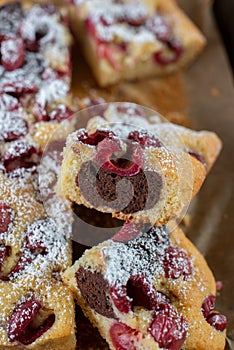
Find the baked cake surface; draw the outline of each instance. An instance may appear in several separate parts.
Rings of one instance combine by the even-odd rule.
[[[78,303],[82,308],[84,313],[107,341],[111,349],[115,350],[132,349],[169,349],[173,350],[186,349],[202,350],[225,349],[225,329],[227,325],[226,317],[215,311],[215,301],[216,289],[213,275],[204,259],[179,228],[169,234],[165,227],[139,226],[127,222],[124,227],[110,240],[88,250],[84,254],[75,264],[64,273],[63,279],[75,293]],[[136,231],[141,233],[137,238]]]
[[[191,63],[204,46],[205,40],[200,32],[178,7],[176,2],[170,0],[166,1],[161,0],[147,1],[120,1],[108,0],[102,1],[98,0],[84,1],[74,1],[77,10],[71,5],[71,15],[74,28],[81,42],[85,56],[92,69],[97,81],[99,85],[104,86],[118,82],[122,80],[131,80],[159,75],[167,74],[175,71]]]
[[[199,191],[208,171],[214,162],[221,148],[221,143],[217,136],[213,133],[205,131],[198,132],[164,122],[155,115],[147,119],[143,110],[135,105],[126,103],[103,105],[102,114],[90,119],[86,129],[81,129],[68,136],[63,155],[63,161],[58,186],[58,194],[72,201],[100,211],[112,213],[113,217],[131,221],[146,222],[156,225],[164,224],[175,217],[179,219],[186,209],[194,195]]]

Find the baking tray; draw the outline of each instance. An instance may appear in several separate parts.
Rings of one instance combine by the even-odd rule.
[[[73,73],[72,92],[79,97],[84,97],[88,94],[101,95],[109,101],[132,101],[156,109],[171,121],[198,129],[205,129],[215,131],[223,141],[223,150],[216,164],[209,175],[201,191],[190,206],[186,229],[187,234],[204,255],[213,271],[217,280],[222,280],[223,288],[217,300],[217,309],[228,316],[229,321],[227,343],[226,349],[234,350],[234,238],[233,234],[234,220],[234,193],[233,186],[234,164],[233,160],[234,144],[234,105],[232,79],[231,71],[226,54],[211,13],[210,1],[204,0],[185,1],[181,0],[179,2],[194,20],[204,31],[208,40],[207,47],[194,65],[184,75],[176,74],[163,79],[154,79],[133,83],[122,83],[107,89],[98,88],[89,69],[80,52],[79,46],[76,42],[73,48]],[[105,350],[109,348],[96,331],[82,314],[81,310],[77,307],[77,350]],[[79,256],[83,248],[78,247],[75,251],[75,256]]]

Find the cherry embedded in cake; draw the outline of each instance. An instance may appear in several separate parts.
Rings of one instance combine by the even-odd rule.
[[[179,8],[173,1],[169,1],[157,0],[154,4],[135,0],[131,2],[109,0],[105,0],[103,7],[99,6],[98,0],[88,1],[90,2],[75,0],[71,6],[71,14],[75,31],[82,44],[83,50],[87,60],[91,67],[99,85],[104,86],[118,82],[122,80],[130,80],[166,74],[177,70],[189,64],[198,54],[202,49],[205,43],[205,40],[201,33],[191,21]]]
[[[226,317],[214,311],[214,294],[210,294],[211,289],[215,294],[215,282],[213,276],[204,259],[194,246],[185,237],[182,231],[177,227],[170,234],[165,226],[158,227],[142,224],[138,229],[138,235],[129,235],[129,240],[108,240],[86,251],[80,259],[63,274],[63,279],[74,292],[78,303],[82,308],[85,314],[98,329],[112,350],[149,349],[155,350],[162,349],[172,350],[189,349],[224,349],[225,343],[225,331],[227,323]],[[136,230],[135,226],[126,222],[127,231]],[[172,262],[167,260],[172,254]]]
[[[129,103],[112,103],[104,105],[102,117],[98,114],[89,119],[86,127],[78,130],[68,136],[64,150],[61,171],[57,188],[57,194],[71,201],[102,212],[111,213],[115,218],[136,222],[150,222],[154,225],[162,225],[175,218],[179,219],[195,194],[199,191],[208,171],[214,162],[221,148],[221,142],[214,133],[204,131],[198,132],[161,121],[157,116],[152,116],[151,120],[147,119],[146,113],[142,107]],[[186,276],[186,271],[180,271],[175,271],[174,275],[182,273]],[[168,274],[173,274],[173,272],[168,270]],[[201,155],[195,157],[195,153]],[[172,251],[167,254],[173,255]]]

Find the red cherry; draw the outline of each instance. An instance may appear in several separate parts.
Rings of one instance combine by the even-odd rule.
[[[142,225],[141,224],[137,224],[126,221],[123,226],[112,238],[112,240],[118,242],[122,242],[124,243],[129,241],[135,238],[140,234]]]
[[[123,313],[127,313],[130,312],[132,305],[132,303],[130,299],[127,295],[126,287],[112,286],[110,288],[110,295],[116,307],[119,311]]]
[[[217,330],[222,332],[227,328],[228,322],[227,318],[226,316],[221,314],[217,312],[213,312],[209,314],[206,320],[207,320],[208,323]]]
[[[121,151],[120,143],[118,139],[105,139],[97,145],[97,152],[95,157],[97,162],[101,165],[103,169],[109,172],[122,176],[133,176],[139,173],[143,165],[144,161],[143,152],[140,146],[136,145],[129,145],[128,153],[130,154],[126,156],[125,160],[123,155],[123,157],[118,159],[115,163],[110,161],[110,156],[116,152]]]
[[[0,95],[0,110],[3,111],[14,111],[20,108],[21,105],[20,104],[18,100],[14,97],[10,95],[3,93],[1,94]]]
[[[171,305],[167,304],[159,310],[154,312],[153,320],[148,330],[158,344],[160,348],[171,350],[177,350],[181,349],[183,343],[184,343],[186,336],[188,327],[186,322],[183,316],[179,315],[175,309]]]
[[[147,29],[153,33],[157,38],[158,40],[166,43],[171,39],[172,33],[172,29],[167,21],[164,16],[158,15],[154,16],[154,17],[147,19],[146,24],[145,24]]]
[[[147,278],[143,275],[132,275],[128,281],[127,286],[127,295],[133,300],[132,303],[133,306],[141,306],[147,309],[148,310],[156,310],[163,303],[170,303],[170,299],[164,295],[164,294],[157,291],[152,283],[149,282]]]
[[[26,121],[21,118],[20,114],[12,112],[0,112],[0,141],[2,140],[6,142],[13,141],[18,139],[23,136],[25,136],[28,132],[28,126]]]
[[[157,63],[164,66],[167,65],[172,64],[178,61],[183,52],[183,48],[180,42],[179,42],[175,40],[172,40],[167,43],[168,47],[171,51],[171,55],[169,56],[165,56],[163,51],[160,51],[154,54],[154,58]]]
[[[7,150],[3,156],[2,160],[7,172],[11,172],[19,168],[31,168],[38,164],[39,159],[39,155],[37,151],[33,145],[24,140],[19,140],[12,143],[12,144]]]
[[[50,314],[46,320],[40,326],[36,328],[31,325],[32,321],[36,318],[38,313],[42,308],[41,302],[34,297],[30,297],[30,298],[18,305],[14,310],[11,317],[9,322],[7,331],[10,342],[18,341],[24,345],[28,345],[32,343],[48,330],[52,327],[55,321],[55,314]]]
[[[1,46],[1,61],[3,66],[7,71],[11,71],[15,70],[19,68],[23,65],[25,57],[25,51],[24,44],[22,39],[18,37],[10,37],[3,40],[2,39]]]
[[[7,232],[9,226],[11,222],[12,213],[12,209],[6,204],[4,203],[0,203],[0,234],[6,232]]]
[[[129,139],[133,141],[138,142],[143,148],[148,147],[162,147],[162,144],[159,139],[154,136],[155,135],[151,135],[146,131],[131,131],[133,132],[129,133],[128,138]]]
[[[85,144],[97,146],[98,144],[99,143],[105,139],[105,138],[112,139],[115,135],[112,131],[102,130],[98,130],[92,134],[88,135],[88,134],[85,130],[85,133],[83,130],[77,134],[78,140],[79,141]]]
[[[200,154],[196,152],[192,151],[188,151],[189,155],[190,155],[199,161],[200,161],[206,168],[207,164],[203,156]]]
[[[62,104],[58,106],[57,109],[52,111],[49,115],[49,117],[51,121],[55,121],[60,122],[67,119],[70,119],[74,113],[70,108]]]
[[[164,266],[165,274],[167,278],[177,279],[181,277],[182,275],[184,279],[185,279],[192,274],[192,267],[190,259],[184,251],[177,247],[169,246],[165,252],[164,262]]]
[[[8,327],[8,336],[11,342],[17,340],[18,338],[24,331],[30,323],[35,317],[37,313],[42,307],[42,303],[33,297],[23,302],[15,308],[9,322]]]
[[[18,81],[6,83],[0,88],[0,92],[1,94],[4,93],[8,94],[17,98],[19,98],[25,95],[26,94],[33,94],[37,92],[38,89],[35,84],[34,86],[32,83],[28,83],[27,81],[18,80]]]
[[[136,330],[131,328],[125,324],[120,322],[116,322],[111,325],[110,330],[110,336],[113,344],[116,350],[137,350],[137,345],[138,341],[142,338],[142,334]]]
[[[142,4],[138,3],[126,3],[124,7],[124,20],[130,25],[136,27],[138,27],[144,24],[147,18],[147,13],[145,8]]]
[[[210,312],[214,310],[215,306],[216,297],[213,295],[208,295],[210,296],[206,297],[202,304],[202,305],[201,309],[204,317],[207,318],[210,313]]]

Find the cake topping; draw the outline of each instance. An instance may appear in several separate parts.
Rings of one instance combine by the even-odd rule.
[[[6,5],[0,7],[0,37],[2,36],[9,35],[9,33],[16,34],[17,34],[20,24],[24,15],[23,12],[20,2],[11,2],[13,3],[5,4]]]
[[[191,262],[189,258],[185,252],[181,249],[177,247],[169,246],[165,252],[164,263],[164,268],[166,277],[169,278],[176,279],[181,277],[182,275],[184,279],[187,279],[192,273],[192,267]]]
[[[0,110],[3,111],[14,111],[20,108],[20,104],[18,100],[14,97],[4,93],[0,94]]]
[[[22,119],[20,113],[16,112],[4,112],[0,111],[0,141],[4,141],[7,142],[16,140],[23,136],[25,136],[28,132],[28,127],[26,121]]]
[[[214,295],[210,295],[203,301],[201,309],[204,317],[209,324],[217,330],[222,332],[223,331],[227,328],[228,321],[226,316],[219,313],[220,312],[214,311],[216,298]]]
[[[7,231],[10,224],[12,220],[12,216],[13,212],[11,208],[6,203],[2,202],[0,202],[0,233],[3,233]]]
[[[207,318],[207,322],[213,327],[217,330],[222,332],[227,328],[228,322],[228,321],[226,316],[221,314],[217,312],[212,312],[214,313],[210,313]]]
[[[17,305],[12,314],[8,326],[8,331],[7,329],[9,339],[11,342],[18,341],[24,345],[28,345],[32,343],[53,326],[55,319],[55,314],[50,314],[47,318],[43,319],[39,314],[43,307],[42,303],[37,299],[33,295],[24,301]]]
[[[11,71],[15,70],[19,68],[23,65],[25,56],[25,50],[23,40],[19,37],[9,37],[2,40],[1,45],[1,62],[3,66],[7,71]]]
[[[184,342],[187,334],[188,326],[183,316],[179,315],[177,311],[169,304],[165,304],[160,310],[154,312],[153,320],[149,328],[150,333],[158,344],[160,348],[171,350],[179,350]]]
[[[143,148],[148,147],[161,147],[162,145],[161,141],[153,135],[146,131],[133,131],[129,133],[128,139],[132,140],[140,144]]]
[[[138,346],[137,343],[141,340],[143,336],[141,332],[140,332],[135,329],[133,329],[125,324],[121,322],[116,322],[111,325],[110,330],[110,336],[113,344],[116,350],[136,350]]]
[[[1,93],[5,93],[15,97],[18,98],[19,98],[26,94],[32,94],[36,92],[37,91],[37,87],[31,83],[26,82],[28,81],[16,80],[18,81],[4,83],[1,87],[0,89]]]
[[[207,317],[210,313],[210,312],[214,310],[215,306],[216,297],[214,295],[210,295],[203,301],[201,309],[203,314],[206,319]]]
[[[113,241],[126,243],[127,242],[135,238],[140,234],[142,226],[141,224],[132,223],[128,221],[126,221],[123,226],[112,238]]]
[[[150,283],[154,283],[151,277],[164,274],[163,262],[165,251],[170,244],[169,235],[165,227],[156,227],[146,228],[146,227],[142,229],[142,233],[136,238],[125,244],[117,242],[110,241],[110,245],[102,250],[106,265],[106,272],[105,277],[111,285],[126,286],[131,276],[138,275],[143,275],[148,279]]]
[[[39,160],[38,153],[34,145],[25,140],[19,140],[12,142],[10,146],[3,155],[2,159],[3,161],[4,166],[7,172],[11,172],[19,168],[23,168],[27,169],[32,168],[38,164]]]
[[[200,161],[206,168],[207,164],[203,156],[200,154],[196,152],[190,150],[190,151],[187,152],[193,157],[199,161]]]

